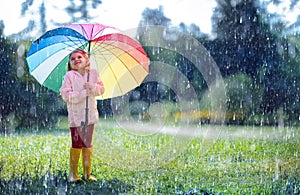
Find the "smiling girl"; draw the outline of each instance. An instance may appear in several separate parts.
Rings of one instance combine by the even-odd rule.
[[[90,69],[90,63],[89,58],[86,52],[82,50],[77,50],[70,53],[68,64],[68,70],[64,78],[60,92],[63,100],[67,103],[68,117],[68,121],[71,134],[72,146],[70,149],[70,168],[69,181],[72,182],[82,181],[78,174],[78,162],[82,150],[82,159],[84,175],[84,179],[91,181],[98,181],[95,177],[91,175],[92,149],[92,137],[94,129],[94,124],[98,122],[98,114],[96,96],[101,96],[104,92],[104,87],[102,81],[99,80],[97,71],[94,69]],[[86,129],[82,128],[85,121],[86,111],[88,111],[88,123]],[[86,109],[86,103],[88,102],[88,109]],[[87,97],[88,101],[85,101]]]

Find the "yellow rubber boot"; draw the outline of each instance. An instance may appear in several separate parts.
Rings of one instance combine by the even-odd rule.
[[[80,156],[81,150],[83,149],[79,148],[70,148],[70,167],[69,178],[69,182],[78,182],[82,181],[78,174],[78,164]]]
[[[92,148],[84,148],[83,146],[82,151],[82,158],[83,156],[82,160],[84,173],[84,178],[87,180],[92,181],[93,181],[93,182],[98,180],[93,176],[91,174],[92,170],[91,172],[92,158]]]

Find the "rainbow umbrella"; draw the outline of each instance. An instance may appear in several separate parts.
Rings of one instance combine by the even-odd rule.
[[[29,50],[26,58],[28,65],[30,74],[42,85],[58,93],[61,86],[63,78],[65,74],[69,55],[73,51],[79,49],[85,50],[90,55],[91,68],[95,68],[99,74],[99,78],[102,80],[105,87],[105,93],[98,99],[104,99],[111,98],[123,95],[140,85],[148,74],[149,70],[149,58],[140,44],[132,38],[122,33],[116,28],[99,24],[73,24],[48,31],[32,43]]]

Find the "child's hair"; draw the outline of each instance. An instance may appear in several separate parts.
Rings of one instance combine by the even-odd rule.
[[[86,52],[87,51],[81,50],[75,50],[69,54],[69,57],[67,67],[67,71],[68,71],[72,70],[71,65],[70,59],[72,54],[76,53],[80,53],[81,54],[86,58],[88,58],[88,56]]]

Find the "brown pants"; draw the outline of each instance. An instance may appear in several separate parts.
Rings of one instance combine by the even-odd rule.
[[[92,146],[92,137],[94,129],[94,124],[90,124],[92,125],[88,125],[86,130],[85,130],[80,127],[70,127],[72,143],[72,148],[80,148],[84,147],[87,148],[91,148]]]

